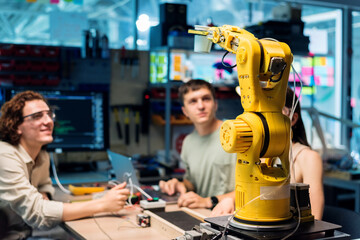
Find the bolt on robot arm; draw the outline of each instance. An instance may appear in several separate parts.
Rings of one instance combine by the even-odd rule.
[[[290,133],[290,119],[282,114],[282,109],[285,103],[286,91],[290,69],[293,58],[290,48],[284,43],[268,39],[258,39],[252,34],[236,26],[225,25],[221,27],[206,27],[200,26],[188,32],[195,34],[195,46],[199,39],[205,40],[201,45],[206,45],[209,41],[217,44],[229,52],[236,54],[236,60],[241,98],[244,113],[240,115],[234,120],[226,120],[221,127],[220,134],[221,143],[224,150],[230,153],[237,153],[236,178],[236,198],[235,203],[237,212],[234,218],[235,225],[245,222],[265,223],[286,221],[292,217],[290,212],[289,161]],[[275,160],[281,160],[281,167],[272,166]]]

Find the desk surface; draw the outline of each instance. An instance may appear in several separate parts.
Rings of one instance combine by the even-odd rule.
[[[97,239],[133,239],[160,240],[165,239],[167,240],[181,235],[182,234],[177,235],[169,230],[169,228],[163,228],[159,229],[155,227],[141,228],[136,223],[136,218],[137,214],[142,213],[142,209],[137,205],[129,206],[122,210],[116,213],[105,213],[94,215],[94,216],[73,221],[69,221],[62,224],[62,227],[72,234],[77,239]],[[211,212],[209,209],[196,209],[180,208],[175,204],[170,204],[166,206],[166,212],[182,210],[198,219],[203,219],[209,216]],[[76,201],[82,201],[91,199],[90,195],[82,196],[70,196],[65,194],[56,187],[55,199],[63,202]]]
[[[133,206],[130,206],[116,213],[106,213],[98,214],[94,216],[73,221],[69,221],[62,224],[62,227],[72,234],[76,239],[87,239],[91,240],[106,239],[115,239],[160,240],[166,240],[175,238],[183,235],[184,231],[157,216],[151,216],[151,227],[144,228],[140,227],[136,224],[136,215],[143,212],[137,204]],[[207,209],[195,209],[181,208],[181,210],[198,219],[203,219],[209,216],[211,211]],[[180,210],[176,204],[171,204],[166,206],[166,212],[176,211]],[[62,193],[57,191],[58,197],[64,197]],[[79,200],[79,197],[73,197],[72,195],[71,200]],[[90,196],[81,196],[82,201]],[[332,240],[336,238],[328,238]],[[349,238],[341,238],[345,240]]]
[[[152,227],[143,228],[136,225],[136,215],[142,212],[140,206],[131,206],[116,213],[102,214],[95,215],[94,217],[86,218],[74,221],[70,221],[63,223],[63,227],[78,239],[116,239],[159,240],[167,240],[173,237],[181,236],[173,233],[168,228],[162,227],[161,231],[156,227],[150,226]],[[211,211],[207,209],[196,209],[190,210],[188,209],[181,209],[186,212],[189,210],[190,212],[196,212],[199,216],[208,217]],[[175,211],[180,210],[175,203],[171,205],[167,205],[166,211]],[[151,218],[151,222],[153,222],[153,218]]]

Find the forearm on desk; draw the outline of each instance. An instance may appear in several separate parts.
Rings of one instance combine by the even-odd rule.
[[[235,191],[231,191],[233,192],[225,193],[226,194],[215,196],[218,198],[219,202],[224,199],[227,198],[231,198],[235,199]]]
[[[96,199],[94,200],[81,202],[65,203],[64,202],[63,209],[63,213],[62,220],[64,221],[68,221],[84,217],[90,216],[94,214],[99,213],[104,211],[104,207],[103,206],[104,204],[102,199]]]
[[[218,202],[220,202],[225,199],[228,198],[232,198],[235,203],[235,191],[234,191],[220,195],[218,195],[216,196],[218,200]],[[213,207],[212,204],[211,197],[208,197],[207,200],[207,208],[209,208]]]

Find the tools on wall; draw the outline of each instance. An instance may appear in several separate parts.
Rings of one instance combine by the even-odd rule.
[[[138,144],[140,143],[140,123],[142,112],[143,107],[140,105],[132,105],[126,104],[128,105],[115,105],[111,106],[112,112],[113,117],[112,118],[116,125],[117,134],[117,138],[122,141],[123,141],[125,145],[129,145],[134,142],[134,143]]]
[[[125,128],[125,144],[128,145],[130,144],[130,140],[129,136],[130,138],[129,120],[130,122],[129,117],[129,109],[127,106],[124,111],[125,115],[125,122],[124,120]]]
[[[109,58],[110,54],[109,47],[109,40],[106,34],[102,34],[101,36],[100,32],[96,29],[92,28],[87,30],[83,30],[82,36],[82,40],[81,53],[82,58],[101,58],[105,59]]]
[[[147,86],[149,73],[148,69],[149,55],[148,51],[139,51],[122,48],[113,50],[111,56],[111,69],[110,100],[112,111],[115,107],[118,113],[111,116],[113,130],[110,135],[111,144],[113,148],[128,155],[143,153],[148,154],[150,150],[149,137],[148,137],[150,121],[149,120],[150,103],[149,96],[144,101],[144,97]],[[121,129],[122,134],[121,138],[117,132],[115,122],[118,122]],[[119,119],[118,121],[115,119],[115,115],[118,115]]]
[[[138,145],[140,138],[139,140],[140,128],[140,112],[138,111],[136,111],[135,116],[135,141]]]
[[[121,79],[127,78],[133,79],[137,79],[139,75],[139,67],[140,63],[139,58],[139,53],[138,51],[130,50],[126,50],[125,47],[122,47],[121,52],[118,56],[119,59],[116,60],[120,63],[120,75]]]
[[[118,138],[121,139],[123,138],[122,133],[121,125],[120,121],[119,112],[117,108],[115,106],[113,109],[113,113],[115,120],[117,132]]]

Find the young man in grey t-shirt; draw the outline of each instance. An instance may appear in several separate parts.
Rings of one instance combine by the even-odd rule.
[[[180,192],[178,203],[179,207],[199,208],[203,207],[208,208],[214,208],[218,202],[227,197],[234,195],[235,176],[236,154],[231,154],[227,153],[222,149],[219,135],[219,131],[222,121],[216,118],[217,104],[215,97],[215,90],[211,84],[203,80],[191,80],[179,87],[179,96],[182,103],[182,111],[194,124],[195,130],[184,139],[181,156],[186,168],[186,173],[182,182],[175,178],[168,181],[160,181],[159,185],[162,191],[170,195]]]

